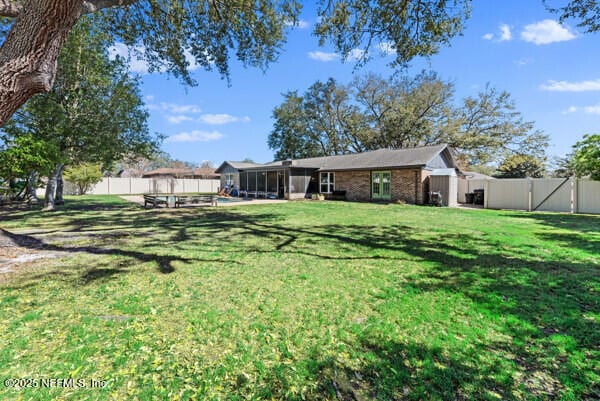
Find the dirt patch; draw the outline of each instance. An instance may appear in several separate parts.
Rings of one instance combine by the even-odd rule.
[[[18,265],[35,261],[41,259],[56,258],[60,256],[55,252],[44,251],[44,242],[30,236],[21,236],[7,232],[7,231],[0,229],[0,274],[15,272]]]

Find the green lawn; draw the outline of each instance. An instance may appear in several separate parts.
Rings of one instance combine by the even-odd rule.
[[[600,400],[600,216],[591,216],[332,202],[294,202],[283,204],[168,210],[146,210],[113,197],[68,198],[68,206],[51,213],[12,210],[0,212],[0,227],[18,236],[29,248],[44,240],[46,251],[66,255],[21,265],[17,273],[0,274],[0,378],[73,378],[105,380],[108,384],[100,390],[87,388],[11,389],[0,384],[0,399],[51,400],[58,399],[227,400],[265,399],[286,400]]]

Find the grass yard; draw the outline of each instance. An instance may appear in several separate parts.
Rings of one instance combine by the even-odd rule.
[[[0,211],[0,225],[25,247],[39,248],[56,256],[14,266],[14,272],[0,273],[0,378],[66,378],[106,380],[104,388],[8,388],[0,383],[1,400],[194,400],[600,400],[600,217],[335,202],[295,202],[283,204],[149,211],[110,196],[69,198],[67,206],[50,214],[37,211]]]

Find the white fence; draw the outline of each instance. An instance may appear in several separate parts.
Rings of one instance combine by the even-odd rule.
[[[549,211],[579,213],[591,213],[600,214],[600,181],[596,181],[580,179],[569,179],[557,178],[555,179],[508,179],[484,180],[484,203],[486,208],[495,209],[503,209]],[[459,199],[461,195],[459,191]]]
[[[466,193],[471,193],[477,189],[484,189],[484,184],[485,186],[486,179],[473,179],[469,180],[463,179],[458,179],[458,203],[466,203]]]
[[[105,177],[102,181],[95,185],[87,194],[100,195],[106,195],[110,194],[119,195],[153,193],[214,193],[218,192],[220,184],[220,180],[210,179],[198,179],[136,178],[121,178]],[[71,183],[65,181],[64,194],[78,194],[77,187]],[[41,188],[39,197],[44,195],[44,189]]]

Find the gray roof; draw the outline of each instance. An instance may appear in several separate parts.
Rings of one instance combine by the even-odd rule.
[[[222,168],[227,164],[228,164],[236,169],[241,170],[258,167],[264,167],[264,165],[263,164],[255,163],[244,162],[232,161],[224,161],[215,171],[216,173],[220,173]]]
[[[442,152],[449,147],[445,144],[440,145],[398,149],[381,149],[373,151],[343,155],[298,159],[292,161],[292,167],[307,168],[315,168],[321,170],[347,170],[368,169],[391,168],[423,167]],[[284,161],[277,161],[260,165],[253,165],[251,169],[270,167],[278,167],[283,166]],[[451,153],[449,152],[453,164],[455,164]]]

